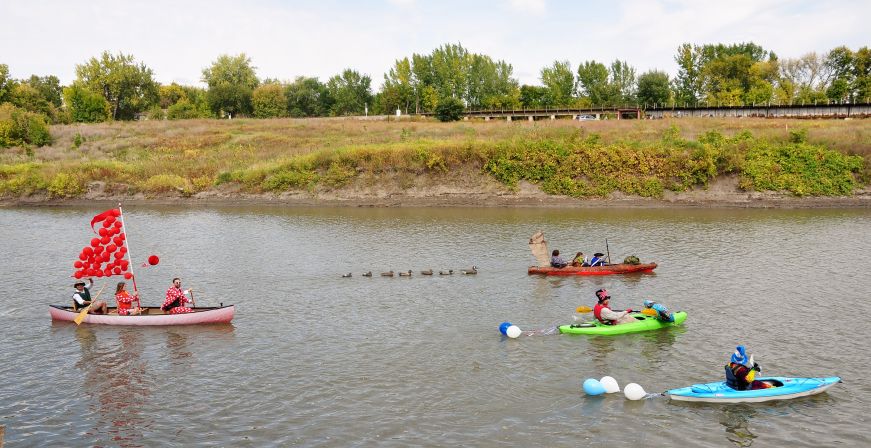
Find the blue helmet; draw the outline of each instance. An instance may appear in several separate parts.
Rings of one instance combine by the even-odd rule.
[[[643,301],[643,305],[647,308],[650,308],[656,303],[648,299]]]
[[[748,360],[745,347],[742,345],[736,346],[736,350],[731,356],[731,362],[739,364],[745,364]]]

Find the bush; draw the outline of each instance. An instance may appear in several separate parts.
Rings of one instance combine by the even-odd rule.
[[[631,255],[625,258],[623,262],[625,264],[637,265],[640,264],[640,260],[637,256]]]
[[[184,193],[190,190],[188,181],[181,176],[169,174],[162,174],[158,175],[154,175],[147,180],[144,185],[145,191],[152,193],[164,193],[174,191],[178,191]]]
[[[75,84],[63,90],[65,104],[73,122],[81,122],[90,123],[106,121],[110,116],[110,105],[103,96],[88,90]]]
[[[465,109],[463,102],[455,98],[447,98],[440,101],[435,110],[435,115],[438,120],[443,122],[458,121]]]
[[[281,85],[272,83],[263,85],[254,90],[252,96],[252,103],[254,116],[258,118],[273,118],[286,116],[287,102],[283,89]]]
[[[44,116],[32,112],[28,112],[7,103],[0,106],[0,147],[21,146],[29,145],[42,146],[52,143],[52,139],[50,134],[48,125]]]
[[[171,120],[203,118],[203,114],[191,103],[185,99],[183,99],[178,102],[170,106],[167,111],[167,119]]]
[[[58,173],[49,184],[47,190],[52,197],[61,198],[66,198],[79,196],[81,194],[85,191],[84,183],[76,176],[65,173]]]

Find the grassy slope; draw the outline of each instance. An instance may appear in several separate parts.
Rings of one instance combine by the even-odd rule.
[[[54,145],[49,147],[0,149],[0,195],[10,198],[42,193],[55,198],[83,196],[90,181],[106,181],[109,193],[192,194],[223,184],[238,184],[244,192],[340,189],[362,176],[377,184],[379,178],[400,173],[410,177],[472,169],[512,187],[521,179],[537,183],[547,192],[580,197],[603,196],[615,191],[659,198],[665,190],[681,191],[726,174],[739,174],[742,187],[751,190],[784,190],[800,196],[846,194],[867,182],[871,157],[871,120],[827,121],[740,119],[615,120],[596,122],[543,121],[535,122],[463,122],[457,123],[364,121],[335,119],[277,120],[193,120],[53,126]],[[807,143],[791,144],[790,138]]]

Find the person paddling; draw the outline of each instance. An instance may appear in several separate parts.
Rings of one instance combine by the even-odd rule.
[[[594,306],[593,311],[595,317],[604,324],[609,325],[616,325],[636,322],[635,318],[631,316],[632,310],[628,309],[620,312],[616,312],[610,309],[610,296],[607,290],[603,288],[596,291],[595,295],[596,295],[598,303]]]
[[[595,253],[593,257],[590,261],[590,266],[604,266],[607,264],[603,253],[597,253],[599,252]]]
[[[753,356],[747,357],[746,350],[743,345],[739,345],[731,356],[729,364],[725,367],[726,377],[726,384],[730,387],[736,390],[753,390],[770,388],[772,385],[755,379],[755,374],[762,371],[758,364],[753,360]]]
[[[174,278],[172,285],[167,291],[165,301],[161,307],[161,309],[169,314],[189,313],[193,311],[193,309],[184,305],[189,302],[195,305],[192,300],[184,296],[191,294],[192,289],[182,290],[180,278]]]
[[[72,296],[74,307],[74,311],[79,311],[91,304],[88,314],[108,314],[108,307],[105,301],[99,300],[92,300],[90,294],[90,289],[94,284],[93,279],[89,279],[89,283],[87,286],[85,282],[81,281],[74,283],[75,290]]]
[[[654,301],[648,300],[644,300],[643,305],[647,308],[656,311],[656,316],[658,320],[665,322],[674,322],[674,317],[672,313],[663,305]]]

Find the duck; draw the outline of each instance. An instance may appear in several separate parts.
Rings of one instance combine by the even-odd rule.
[[[393,277],[394,275],[394,271],[390,270],[392,271],[387,272],[383,272],[379,275],[386,277]]]
[[[341,278],[348,278],[352,277],[352,273],[348,273],[346,274],[342,274]]]
[[[433,275],[433,273],[432,269],[428,269],[428,270],[421,271],[421,274],[424,275]]]
[[[440,272],[439,270],[439,275],[451,275],[453,274],[453,270],[446,270],[448,271],[441,270]]]
[[[477,267],[475,266],[474,265],[471,269],[467,270],[461,270],[461,273],[467,275],[473,275],[477,274]]]
[[[406,271],[408,272],[399,272],[399,276],[411,277],[410,276],[412,275],[412,271],[410,270]]]
[[[363,273],[362,276],[367,277],[372,277],[372,272],[370,271]]]

